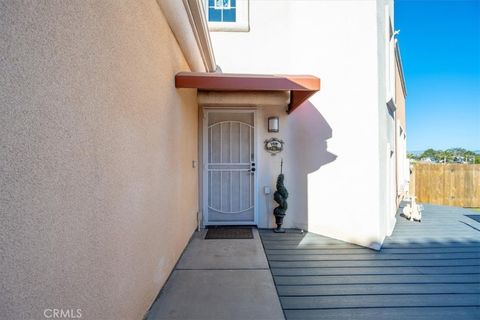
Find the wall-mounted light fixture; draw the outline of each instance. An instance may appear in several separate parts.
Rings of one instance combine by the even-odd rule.
[[[277,117],[269,117],[268,120],[268,132],[279,132],[279,118]]]

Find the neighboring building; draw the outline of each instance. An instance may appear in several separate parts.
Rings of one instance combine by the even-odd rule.
[[[381,0],[349,1],[295,1],[279,0],[263,1],[233,0],[218,1],[208,0],[207,17],[214,16],[212,4],[235,7],[237,11],[248,9],[249,15],[218,25],[217,21],[211,22],[211,37],[217,62],[224,73],[311,74],[322,78],[322,90],[289,116],[282,107],[263,107],[260,102],[256,109],[262,126],[270,116],[280,116],[280,133],[271,134],[260,127],[262,135],[257,142],[260,149],[265,138],[275,136],[285,140],[285,151],[274,157],[263,155],[258,164],[258,187],[259,227],[272,227],[271,196],[265,196],[262,191],[265,186],[272,186],[279,171],[279,160],[283,157],[286,185],[290,192],[289,207],[286,218],[286,226],[300,228],[335,238],[378,249],[386,236],[390,235],[394,227],[396,210],[408,182],[406,151],[405,114],[405,88],[399,52],[396,48],[394,28],[393,1]]]
[[[410,179],[410,162],[407,156],[406,129],[406,120],[405,99],[407,94],[399,46],[397,41],[395,41],[395,100],[396,110],[395,114],[396,124],[396,168],[397,174],[396,178],[397,182],[396,184],[397,188],[397,207],[401,200],[408,194]]]
[[[396,208],[408,179],[405,169],[405,89],[399,54],[395,55],[392,1],[375,0],[353,1],[260,1],[236,0],[208,1],[203,8],[200,0],[121,1],[3,2],[0,12],[0,113],[0,198],[2,222],[0,229],[0,275],[1,279],[0,310],[1,319],[41,319],[46,309],[64,308],[79,309],[85,319],[140,319],[157,296],[197,225],[249,224],[264,228],[273,227],[273,194],[282,159],[290,198],[284,226],[303,229],[377,249],[394,228]],[[273,137],[284,140],[284,150],[274,156],[264,149],[264,141]],[[268,132],[269,117],[279,117],[278,132]],[[212,31],[210,43],[207,18]]]

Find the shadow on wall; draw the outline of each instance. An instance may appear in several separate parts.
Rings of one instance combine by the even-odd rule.
[[[307,101],[288,117],[291,127],[291,133],[289,139],[291,142],[289,147],[291,151],[289,162],[291,163],[290,170],[291,173],[288,178],[291,192],[291,199],[296,198],[295,214],[290,216],[295,216],[296,221],[292,221],[293,226],[303,229],[308,229],[308,174],[316,171],[324,165],[334,161],[338,157],[334,154],[330,153],[327,149],[327,140],[332,137],[332,129],[326,120],[312,103]]]

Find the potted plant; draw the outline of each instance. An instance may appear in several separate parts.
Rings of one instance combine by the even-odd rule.
[[[273,231],[277,233],[284,233],[285,229],[281,228],[286,211],[288,208],[288,204],[286,200],[288,197],[288,192],[284,184],[283,163],[283,158],[281,164],[281,172],[277,178],[276,186],[276,190],[274,194],[274,199],[279,205],[274,209],[273,213],[275,217],[275,222],[277,226]]]

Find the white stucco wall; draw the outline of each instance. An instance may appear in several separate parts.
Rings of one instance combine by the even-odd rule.
[[[274,0],[270,1],[250,1],[250,32],[211,32],[217,62],[224,72],[290,74],[310,74],[320,77],[322,81],[321,91],[315,95],[304,105],[287,117],[281,108],[277,111],[261,109],[265,119],[276,113],[281,116],[281,128],[278,136],[286,141],[284,153],[273,157],[264,154],[261,173],[261,182],[274,181],[277,174],[279,158],[284,157],[287,189],[291,192],[285,226],[303,228],[316,233],[367,246],[376,247],[382,242],[386,233],[387,210],[385,188],[392,181],[386,181],[386,143],[389,124],[386,117],[385,88],[382,84],[385,65],[379,46],[383,45],[379,38],[385,32],[379,15],[385,13],[377,1],[297,1]],[[269,226],[271,212],[265,209],[262,227]],[[260,194],[259,199],[265,199],[264,195]],[[263,186],[260,182],[260,193]]]
[[[379,178],[379,214],[380,222],[379,233],[385,235],[391,235],[395,226],[396,204],[396,123],[395,119],[396,113],[395,107],[389,111],[387,103],[391,99],[395,102],[395,68],[394,39],[390,37],[390,24],[393,32],[394,21],[393,6],[393,1],[389,0],[376,0],[378,25],[377,32],[378,49],[377,52],[379,68],[378,69],[379,86],[378,95],[378,126],[379,130],[378,143],[379,150],[377,163],[380,171]]]
[[[81,319],[124,320],[141,319],[165,282],[196,226],[198,172],[191,160],[197,160],[197,103],[195,90],[174,89],[174,74],[190,70],[158,4],[154,0],[108,1],[0,1],[0,300],[0,319],[44,319],[44,309],[74,310],[70,315],[78,316],[77,309],[81,309]]]

